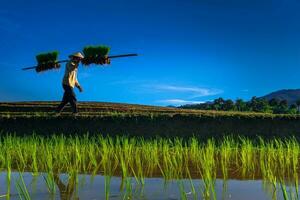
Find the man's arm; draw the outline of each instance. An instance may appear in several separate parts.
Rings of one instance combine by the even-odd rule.
[[[77,76],[76,79],[75,85],[79,90],[81,93],[83,90],[79,83],[77,79]]]

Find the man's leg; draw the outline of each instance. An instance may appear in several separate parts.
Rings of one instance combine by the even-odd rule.
[[[61,102],[59,106],[57,107],[56,112],[59,113],[60,113],[65,106],[68,102],[68,94],[66,90],[65,90],[62,101]]]
[[[73,113],[77,113],[78,112],[77,107],[77,101],[76,96],[74,92],[73,88],[70,87],[69,100],[69,102],[73,110]]]

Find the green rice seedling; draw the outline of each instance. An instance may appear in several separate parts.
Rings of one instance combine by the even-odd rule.
[[[45,175],[47,176],[43,176],[44,179],[48,190],[51,195],[54,196],[56,192],[56,185],[54,179],[53,172],[49,172]]]
[[[105,176],[105,199],[108,200],[109,199],[110,191],[111,176]]]
[[[294,185],[296,193],[296,196],[298,200],[299,198],[299,188],[298,177],[298,173],[295,173],[294,176]]]
[[[277,139],[275,139],[274,142],[276,149],[276,155],[278,166],[277,164],[279,172],[284,176],[286,172],[285,163],[286,165],[286,155],[284,149],[285,149],[284,144],[281,140]]]
[[[177,180],[178,188],[179,186],[180,195],[180,199],[185,200],[187,200],[187,194],[186,194],[183,182],[181,180]]]
[[[6,199],[9,200],[10,198],[11,184],[11,172],[10,168],[7,172],[6,180],[7,184],[7,190]]]
[[[229,164],[231,163],[232,151],[234,143],[233,139],[228,137],[225,137],[219,148],[220,153],[219,158],[220,156],[221,167],[223,176],[223,180],[226,180],[228,177],[228,172]]]
[[[18,191],[19,196],[21,200],[25,199],[26,200],[30,200],[31,198],[29,194],[28,190],[24,181],[22,173],[19,173],[19,179],[16,180],[16,187]]]
[[[15,143],[15,150],[17,153],[17,159],[16,157],[18,169],[23,172],[25,167],[26,167],[26,163],[23,152],[24,152],[22,148],[23,146],[27,147],[26,146],[18,141],[18,142]]]
[[[64,172],[71,173],[101,173],[109,177],[120,174],[123,178],[125,187],[128,187],[127,177],[133,176],[138,185],[134,188],[144,187],[146,177],[159,174],[163,176],[165,183],[172,179],[191,178],[191,174],[200,176],[203,180],[201,190],[203,197],[212,199],[216,198],[215,189],[215,184],[217,176],[217,172],[221,172],[225,183],[233,171],[248,177],[253,177],[261,174],[265,182],[273,183],[273,188],[276,188],[276,182],[282,177],[286,178],[291,181],[293,185],[298,186],[299,156],[299,143],[296,139],[278,140],[280,139],[267,141],[259,138],[257,143],[245,138],[241,138],[237,141],[230,137],[225,137],[222,142],[218,143],[213,140],[206,141],[205,143],[195,138],[185,140],[178,138],[169,139],[161,138],[156,138],[147,140],[135,137],[133,138],[125,137],[93,136],[85,135],[81,137],[52,136],[48,137],[34,136],[23,137],[23,138],[12,135],[2,136],[0,142],[0,166],[10,171],[8,166],[15,170],[17,166],[20,171],[28,170],[37,174],[41,171],[52,173]],[[295,187],[295,192],[291,195],[298,196],[298,187]],[[51,185],[51,177],[49,176],[49,185]],[[192,193],[194,191],[191,180]],[[110,191],[107,187],[106,191]]]
[[[108,55],[110,49],[108,46],[102,45],[98,45],[100,46],[88,46],[84,47],[83,51],[84,57],[84,58],[82,61],[82,62],[84,65],[97,64],[103,63],[104,64],[109,64],[107,63],[106,63],[106,59],[103,59],[104,57]]]
[[[31,168],[33,169],[33,173],[36,175],[38,175],[39,169],[38,170],[37,155],[37,145],[38,144],[34,143],[32,145],[32,153],[31,151],[32,159],[32,164]]]
[[[36,59],[38,63],[38,64],[42,64],[50,62],[54,62],[57,61],[58,53],[57,51],[52,51],[54,52],[44,53],[43,53],[36,55]]]
[[[193,196],[193,198],[194,200],[198,199],[197,196],[196,190],[194,185],[193,180],[191,176],[190,171],[187,165],[187,169],[186,169],[190,184],[191,188],[191,192]]]
[[[240,149],[240,156],[241,164],[242,174],[245,178],[246,173],[248,175],[252,175],[252,178],[255,171],[255,152],[256,152],[252,142],[248,139],[247,139],[240,137],[241,144]]]
[[[273,187],[272,199],[277,199],[277,188],[275,184],[275,187]],[[273,182],[273,184],[274,184],[274,183]]]
[[[270,169],[267,169],[266,175],[263,180],[264,184],[264,185],[272,187],[270,189],[271,191],[272,199],[277,199],[277,180],[278,180],[276,175],[274,174],[273,173]]]
[[[133,172],[135,175],[136,173],[136,175],[138,179],[138,183],[142,185],[143,187],[145,183],[144,178],[145,177],[144,174],[144,169],[143,171],[144,166],[141,150],[139,147],[136,152],[135,150],[135,156],[134,154],[135,161],[134,163],[135,167],[133,166],[131,166],[132,169],[135,168],[137,169],[137,174],[136,172],[135,174],[133,169]]]
[[[89,164],[88,169],[92,169],[97,167],[98,165],[97,159],[96,156],[96,152],[99,151],[98,147],[94,145],[95,140],[94,142],[93,140],[93,143],[89,144],[88,145],[88,152],[87,150],[88,154],[87,157],[89,161]]]
[[[200,171],[201,177],[204,184],[204,189],[203,187],[202,194],[204,199],[212,199],[210,198],[216,199],[215,187],[216,173],[216,166],[215,159],[216,149],[214,140],[208,140],[207,144],[203,147],[200,149],[201,153],[200,155],[203,155],[200,157],[201,163],[201,167],[202,167]]]
[[[70,195],[71,194],[74,192],[75,197],[79,196],[78,195],[78,184],[79,186],[78,174],[75,168],[71,169],[68,173],[68,184],[67,191]]]
[[[11,183],[11,158],[10,154],[7,154],[6,158],[7,170],[6,182],[7,186],[7,194],[6,198],[7,197],[6,199],[8,200],[10,199]]]
[[[284,182],[280,181],[280,185],[284,200],[289,200],[287,192],[286,187]]]
[[[125,200],[129,199],[132,199],[132,188],[131,179],[132,178],[129,177],[125,178],[125,193],[123,197],[124,200],[127,199]]]
[[[45,148],[45,160],[44,164],[43,169],[46,169],[46,171],[51,172],[53,171],[53,160],[54,160],[51,147],[50,145],[46,145]]]
[[[266,151],[265,141],[260,137],[259,138],[259,160],[260,170],[262,174],[262,177],[264,181],[267,180],[268,182],[268,175],[267,171],[268,172],[267,168],[268,163],[266,163],[267,158]]]
[[[58,59],[58,56],[59,52],[57,51],[53,51],[51,52],[38,54],[36,57],[36,58],[38,65],[36,69],[37,72],[39,72],[55,68],[59,68],[61,66],[57,63]]]

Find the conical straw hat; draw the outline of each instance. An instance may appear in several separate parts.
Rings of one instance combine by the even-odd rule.
[[[82,59],[85,57],[79,52],[77,52],[72,54],[68,57],[77,57]]]

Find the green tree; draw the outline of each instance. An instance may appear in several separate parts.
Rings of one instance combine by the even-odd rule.
[[[223,106],[223,110],[227,111],[234,110],[235,109],[235,105],[233,101],[230,99],[229,99],[225,101]]]
[[[255,110],[257,112],[271,113],[272,111],[272,107],[271,107],[266,99],[257,99]]]
[[[246,104],[242,99],[238,98],[236,101],[235,106],[238,111],[246,111],[246,106],[247,108]]]
[[[248,105],[250,111],[254,111],[257,112],[257,106],[258,100],[256,96],[253,96],[250,101],[249,101],[247,105]]]
[[[278,106],[280,101],[276,98],[271,98],[273,99],[269,100],[269,105],[273,107],[277,107]]]
[[[300,110],[300,100],[299,98],[296,102],[297,108],[298,113]]]
[[[222,110],[223,108],[224,102],[225,102],[223,98],[220,97],[220,98],[214,100],[212,107],[214,110]]]
[[[290,114],[297,114],[298,110],[298,106],[295,104],[291,104],[293,105],[290,105],[288,112]]]
[[[274,113],[279,114],[283,114],[288,113],[288,105],[287,100],[282,100],[278,103],[280,104],[275,108],[274,109]]]

